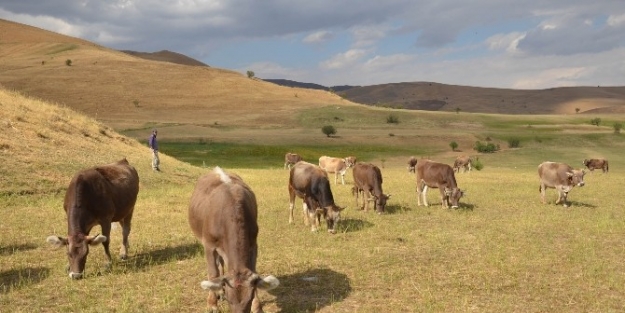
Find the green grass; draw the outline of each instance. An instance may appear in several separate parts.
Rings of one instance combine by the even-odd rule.
[[[424,154],[424,150],[407,147],[386,147],[370,145],[353,145],[345,146],[341,145],[313,146],[296,145],[282,146],[224,143],[200,141],[196,142],[159,142],[159,149],[165,153],[178,159],[196,166],[213,166],[217,165],[228,168],[269,168],[284,167],[284,155],[288,152],[298,153],[306,161],[316,164],[321,155],[340,157],[355,155],[360,161],[370,161],[399,155]]]
[[[428,197],[432,207],[416,207],[415,177],[407,173],[402,163],[389,163],[383,170],[384,192],[392,194],[385,216],[356,210],[350,190],[351,176],[347,175],[347,185],[331,185],[336,202],[346,208],[336,236],[326,233],[324,224],[321,232],[314,234],[297,219],[293,225],[288,225],[287,171],[280,168],[225,168],[241,175],[258,197],[260,226],[258,270],[262,275],[273,274],[281,280],[281,286],[269,292],[260,292],[267,312],[557,312],[617,312],[622,310],[625,291],[625,267],[622,235],[625,230],[625,214],[614,194],[618,192],[625,162],[615,159],[608,174],[594,173],[586,176],[587,187],[574,189],[569,196],[572,206],[568,209],[554,205],[555,193],[549,189],[547,206],[540,203],[535,161],[517,162],[529,157],[520,149],[481,157],[485,165],[483,171],[457,174],[458,183],[467,193],[459,210],[441,209],[437,190],[431,190]],[[142,186],[133,224],[130,257],[127,261],[116,260],[111,273],[103,270],[105,260],[101,247],[92,248],[87,265],[87,278],[80,281],[70,281],[63,269],[66,262],[65,252],[51,248],[45,242],[46,236],[55,233],[62,234],[66,229],[61,205],[62,195],[3,198],[0,203],[7,213],[2,221],[0,280],[3,286],[0,310],[14,312],[201,312],[206,310],[206,294],[198,285],[207,272],[203,252],[191,233],[186,220],[186,211],[194,180],[185,186],[150,184]],[[121,238],[118,228],[112,235],[112,251],[117,251]],[[297,215],[302,211],[299,199],[296,203]],[[34,218],[38,223],[22,223]],[[548,151],[546,157],[557,157]]]

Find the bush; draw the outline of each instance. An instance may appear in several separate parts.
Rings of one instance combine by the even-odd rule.
[[[399,122],[399,120],[397,116],[391,114],[391,115],[388,116],[386,120],[388,124],[389,123],[398,124]]]
[[[623,126],[623,124],[621,123],[616,122],[613,124],[614,132],[615,134],[619,134]]]
[[[601,119],[599,118],[593,118],[595,119],[591,119],[590,122],[593,125],[598,126],[600,125]]]
[[[481,162],[477,156],[473,161],[472,163],[472,167],[475,169],[479,171],[484,167],[482,163]]]
[[[520,139],[516,138],[512,138],[508,139],[508,147],[511,148],[516,148],[520,147]]]
[[[337,132],[337,131],[334,126],[330,125],[326,125],[321,128],[322,133],[323,133],[328,137],[329,137],[336,134]]]
[[[493,153],[499,150],[499,146],[492,143],[489,143],[485,144],[480,141],[476,141],[476,142],[473,148],[475,150],[478,152],[483,153]]]
[[[72,62],[70,59],[67,59],[65,62],[65,63],[67,66],[71,66]]]
[[[451,146],[452,151],[455,151],[458,147],[458,143],[454,141],[453,141],[449,143],[450,148]]]
[[[255,77],[255,73],[252,71],[248,70],[247,73],[248,78],[253,78]]]

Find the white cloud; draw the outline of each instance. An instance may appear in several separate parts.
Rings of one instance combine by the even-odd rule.
[[[69,36],[76,37],[80,37],[84,35],[84,33],[81,27],[68,23],[61,19],[50,16],[40,16],[42,15],[35,16],[27,14],[17,14],[4,10],[0,7],[0,18],[20,23],[25,24],[52,31]]]
[[[353,41],[352,47],[357,48],[362,48],[374,45],[378,41],[386,36],[387,27],[380,25],[368,25],[366,26],[361,26],[351,27],[350,31],[353,37],[354,43]]]
[[[304,44],[305,43],[312,44],[319,44],[324,43],[334,38],[334,34],[332,32],[323,30],[324,31],[318,31],[310,34],[303,39]]]
[[[352,49],[343,53],[337,54],[328,60],[321,62],[320,66],[325,69],[331,70],[340,69],[355,63],[364,56],[367,52],[363,49]]]
[[[508,52],[513,53],[517,51],[517,47],[520,40],[524,38],[526,34],[519,32],[514,32],[506,34],[497,34],[486,39],[486,44],[490,50],[504,50]]]
[[[610,15],[607,20],[607,24],[610,26],[614,27],[621,26],[625,25],[625,14],[620,14],[622,15]]]

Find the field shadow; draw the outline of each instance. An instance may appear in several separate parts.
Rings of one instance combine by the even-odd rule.
[[[31,243],[26,243],[28,244],[20,244],[10,245],[2,247],[0,247],[0,256],[6,256],[14,254],[21,251],[26,251],[35,249],[37,246]]]
[[[458,208],[454,210],[463,211],[473,211],[475,207],[475,205],[474,204],[464,203],[459,203],[458,206]]]
[[[358,219],[353,219],[347,218],[349,219],[342,219],[338,224],[337,228],[337,233],[346,233],[360,231],[366,228],[372,227],[374,224],[370,222]]]
[[[26,288],[31,285],[36,284],[42,281],[49,276],[50,270],[44,267],[39,267],[33,268],[27,267],[29,268],[13,269],[6,271],[0,272],[0,294],[4,294],[8,293],[12,290]]]
[[[410,211],[413,209],[412,208],[399,205],[395,204],[391,204],[393,205],[386,205],[385,209],[385,213],[388,214],[396,214]]]
[[[575,201],[568,201],[569,207],[570,208],[574,208],[578,207],[590,209],[595,209],[598,207],[595,205],[586,203]],[[561,206],[560,204],[559,206]]]
[[[316,312],[324,307],[331,305],[332,303],[339,302],[346,298],[352,291],[349,279],[347,275],[328,269],[321,269],[313,269],[300,273],[277,277],[280,281],[279,287],[267,292],[277,297],[275,301],[281,312]]]
[[[115,266],[123,271],[140,271],[149,267],[163,264],[192,258],[199,254],[203,253],[203,247],[198,243],[194,243],[173,247],[166,247],[151,251],[137,254],[135,256],[131,256],[126,260],[118,260]]]

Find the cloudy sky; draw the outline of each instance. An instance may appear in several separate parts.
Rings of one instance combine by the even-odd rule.
[[[330,86],[341,85],[369,85],[387,83],[425,81],[473,86],[527,89],[538,89],[562,86],[625,86],[625,0],[392,0],[376,1],[354,0],[31,0],[0,0],[0,18],[31,25],[91,41],[115,49],[148,52],[171,50],[199,60],[211,66],[245,72],[251,69],[259,78],[281,78]]]

